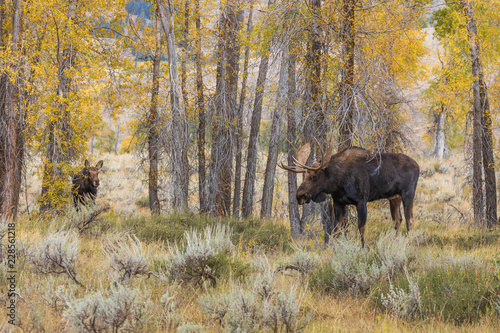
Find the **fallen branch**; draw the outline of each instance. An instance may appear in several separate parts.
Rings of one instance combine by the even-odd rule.
[[[287,270],[296,270],[303,274],[306,274],[306,271],[303,269],[297,266],[293,265],[285,265],[279,267],[274,270],[273,275],[274,275],[279,272]]]
[[[81,220],[76,223],[76,226],[80,234],[84,232],[86,230],[90,228],[91,224],[95,221],[98,216],[104,212],[108,211],[111,207],[109,205],[105,205],[91,212],[89,216],[84,216]]]

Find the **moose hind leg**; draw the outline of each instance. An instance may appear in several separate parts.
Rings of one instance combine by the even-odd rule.
[[[404,212],[406,223],[408,233],[412,228],[413,222],[413,204],[414,194],[410,195],[403,196],[403,200]]]
[[[358,228],[360,233],[362,245],[363,249],[365,243],[364,241],[365,227],[367,219],[367,209],[366,202],[361,202],[363,203],[359,203],[356,207],[358,216]]]
[[[395,224],[395,229],[397,233],[399,230],[402,219],[401,212],[401,205],[402,199],[399,195],[398,197],[390,199],[389,199],[391,215],[392,219],[393,220]]]

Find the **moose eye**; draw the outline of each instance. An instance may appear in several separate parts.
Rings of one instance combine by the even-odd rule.
[[[317,176],[316,175],[312,175],[311,178],[312,181],[316,181],[317,180]]]

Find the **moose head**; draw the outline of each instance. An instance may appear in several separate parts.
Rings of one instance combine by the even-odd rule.
[[[89,184],[90,186],[95,188],[99,187],[100,183],[98,175],[99,171],[102,167],[103,165],[103,161],[101,160],[97,163],[95,167],[90,166],[89,160],[85,160],[85,167],[82,171],[83,176],[87,178],[88,179],[90,183]]]
[[[73,197],[75,208],[78,203],[85,204],[86,197],[89,197],[93,203],[97,194],[97,189],[100,184],[98,174],[103,165],[103,161],[101,160],[97,163],[95,167],[91,166],[88,160],[85,160],[84,168],[77,174],[73,178]]]
[[[301,205],[311,201],[320,202],[325,201],[327,196],[325,186],[329,177],[327,168],[326,168],[331,159],[333,146],[333,139],[331,136],[327,141],[324,151],[316,138],[315,139],[321,152],[321,158],[320,162],[315,161],[310,167],[306,165],[307,160],[311,152],[311,142],[307,142],[298,150],[292,145],[296,157],[293,158],[295,165],[291,166],[287,166],[282,163],[279,166],[284,169],[296,173],[305,173],[303,181],[297,190],[296,196],[297,202]]]

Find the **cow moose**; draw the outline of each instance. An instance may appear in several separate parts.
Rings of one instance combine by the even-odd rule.
[[[333,198],[336,223],[334,234],[338,234],[345,227],[346,219],[346,205],[352,205],[356,207],[358,218],[358,227],[361,237],[362,246],[364,247],[364,240],[365,226],[367,219],[367,202],[383,199],[388,199],[390,203],[391,216],[395,224],[396,231],[398,231],[402,220],[400,209],[401,201],[403,204],[407,230],[410,231],[413,223],[413,202],[419,175],[419,166],[413,159],[406,155],[398,153],[387,153],[373,154],[368,150],[357,147],[348,148],[332,156],[333,140],[329,141],[323,151],[320,145],[322,155],[321,162],[316,162],[310,167],[305,165],[311,150],[310,143],[305,144],[298,152],[295,148],[295,165],[287,166],[281,163],[280,168],[296,173],[305,173],[303,182],[297,190],[296,197],[299,204],[309,203],[310,201],[319,202],[325,201],[328,193]],[[326,231],[328,235],[332,233],[331,224]]]
[[[103,165],[103,161],[101,160],[97,163],[95,167],[91,167],[89,161],[85,159],[85,165],[83,169],[73,177],[73,184],[72,188],[74,204],[78,211],[78,203],[85,205],[88,198],[94,203],[97,193],[97,189],[100,184],[98,176],[99,171]]]

